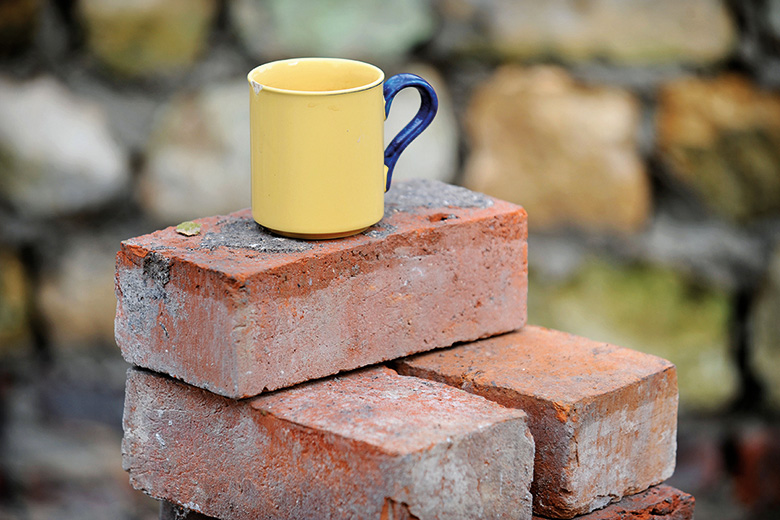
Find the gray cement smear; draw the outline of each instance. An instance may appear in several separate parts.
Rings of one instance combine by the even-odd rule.
[[[494,200],[486,195],[469,190],[465,188],[433,180],[413,179],[393,184],[385,197],[385,218],[395,213],[402,212],[408,212],[412,213],[419,208],[433,209],[438,208],[475,208],[484,209],[490,207],[494,204]]]
[[[248,249],[263,253],[291,253],[302,252],[312,249],[313,243],[301,240],[276,236],[265,230],[251,218],[236,220],[232,219],[225,223],[218,232],[209,232],[204,235],[199,247],[206,249],[214,249],[218,247],[225,247],[233,249]]]
[[[421,208],[431,209],[442,208],[476,208],[483,209],[491,206],[495,203],[490,197],[467,189],[438,181],[422,179],[412,179],[393,184],[385,197],[385,209],[383,219],[364,233],[369,237],[379,239],[384,238],[396,231],[397,227],[385,221],[394,214],[403,212],[412,213]],[[205,234],[200,244],[201,248],[213,250],[218,247],[225,247],[235,249],[248,249],[263,253],[297,253],[307,251],[313,248],[316,242],[281,237],[271,234],[250,218],[226,220],[219,232],[210,232]]]
[[[121,295],[117,304],[123,309],[124,321],[117,321],[116,336],[139,337],[146,337],[150,335],[157,324],[158,315],[161,304],[165,305],[167,298],[167,293],[164,287],[168,279],[163,280],[149,273],[147,269],[125,268],[118,270],[118,285]]]
[[[162,286],[164,286],[170,281],[170,264],[169,260],[159,253],[155,251],[151,251],[144,257],[142,269],[145,276],[158,283]]]
[[[429,209],[464,208],[474,208],[483,209],[491,206],[495,203],[490,197],[467,189],[439,181],[426,179],[411,179],[392,184],[391,188],[385,196],[385,207],[383,220],[370,228],[365,234],[371,238],[382,239],[396,231],[397,227],[386,222],[392,215],[398,213],[412,213],[421,208]]]
[[[389,224],[382,220],[364,232],[365,235],[375,239],[381,239],[385,238],[393,233],[397,230],[397,226]],[[387,211],[386,211],[383,219],[388,217]]]

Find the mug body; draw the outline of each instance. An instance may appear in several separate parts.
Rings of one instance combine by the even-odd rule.
[[[254,68],[248,75],[250,92],[251,183],[253,218],[261,225],[282,235],[305,238],[333,238],[355,234],[378,222],[383,217],[385,183],[383,148],[384,99],[382,91],[383,72],[375,66],[357,61],[327,58],[306,58],[274,62]]]

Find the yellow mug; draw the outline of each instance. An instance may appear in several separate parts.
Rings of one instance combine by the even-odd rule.
[[[389,189],[394,165],[403,149],[429,125],[436,113],[438,101],[432,86],[418,76],[404,73],[391,77],[383,85],[384,73],[373,65],[352,60],[329,58],[302,58],[278,61],[259,66],[249,72],[252,212],[255,221],[272,232],[296,238],[313,239],[337,238],[356,234],[380,221],[384,212],[384,192]],[[421,97],[421,106],[415,117],[394,139],[383,153],[383,131],[384,121],[396,93],[406,87],[417,88]]]

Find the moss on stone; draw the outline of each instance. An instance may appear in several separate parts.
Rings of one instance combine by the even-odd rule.
[[[616,266],[601,259],[592,258],[585,262],[580,270],[565,282],[555,283],[539,279],[531,273],[529,293],[529,322],[578,334],[660,356],[677,364],[682,406],[710,410],[727,402],[735,392],[736,374],[730,363],[728,338],[729,298],[725,291],[695,285],[678,273],[667,269],[645,265]]]
[[[780,409],[780,352],[780,284],[780,247],[777,247],[771,259],[768,273],[765,282],[762,286],[754,306],[751,318],[752,340],[749,361],[755,373],[766,390],[769,404],[776,409]]]
[[[151,2],[141,3],[90,1],[82,2],[81,13],[85,21],[90,49],[102,62],[118,73],[126,75],[143,75],[169,72],[191,65],[201,52],[216,11],[216,3],[212,0]]]
[[[27,311],[28,285],[21,261],[9,252],[0,251],[0,355],[7,354],[14,345],[20,344],[28,332]]]

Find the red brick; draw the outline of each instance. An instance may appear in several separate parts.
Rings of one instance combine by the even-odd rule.
[[[733,486],[736,497],[752,511],[758,513],[766,510],[777,509],[780,504],[780,427],[756,421],[747,425],[731,426],[735,431],[730,441],[735,459],[734,465]]]
[[[658,485],[638,494],[625,497],[618,502],[610,505],[603,509],[584,515],[575,518],[575,520],[692,520],[694,516],[695,500],[693,496],[667,485]],[[188,512],[173,504],[165,502],[161,506],[161,515],[160,520],[217,520],[198,513]],[[547,520],[543,517],[533,516],[533,520]],[[395,520],[399,517],[390,517]]]
[[[246,519],[395,518],[400,513],[419,518],[531,518],[530,486],[533,467],[533,441],[528,430],[525,414],[439,383],[399,375],[384,367],[366,369],[243,400],[231,400],[158,374],[131,368],[128,374],[124,420],[123,465],[129,472],[132,485],[156,498],[171,501],[195,511],[225,520]]]
[[[692,495],[683,492],[673,487],[665,485],[658,485],[638,494],[625,497],[618,502],[610,505],[603,509],[576,518],[577,520],[692,520],[694,516],[695,499]],[[533,516],[534,520],[544,520],[543,517]]]
[[[535,514],[557,518],[569,518],[586,513],[661,482],[673,474],[676,447],[677,383],[675,366],[657,357],[539,327],[529,326],[518,332],[413,357],[399,362],[398,368],[401,373],[442,381],[510,407],[520,408],[528,413],[531,431],[537,444],[533,489]]]
[[[115,325],[116,339],[126,360],[231,398],[242,398],[340,372],[423,351],[506,332],[523,326],[526,319],[527,269],[526,258],[526,214],[523,208],[460,188],[432,181],[399,182],[388,192],[385,218],[366,233],[339,240],[310,242],[275,237],[260,230],[247,210],[223,217],[203,218],[201,235],[186,238],[170,228],[123,242],[117,257],[116,288],[118,303]]]
[[[160,502],[160,511],[159,520],[218,520],[212,517],[196,512],[191,511],[178,505],[165,500]]]

